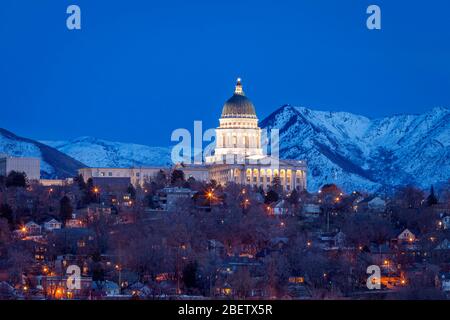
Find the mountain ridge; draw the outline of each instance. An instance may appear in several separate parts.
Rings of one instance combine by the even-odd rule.
[[[337,111],[332,112],[288,105],[282,105],[260,122],[261,129],[280,129],[280,158],[306,160],[308,164],[308,189],[313,192],[326,183],[336,183],[347,191],[357,190],[374,191],[386,190],[393,186],[413,184],[427,190],[431,185],[447,182],[450,178],[450,109],[443,107],[436,107],[422,114],[398,114],[386,117],[372,118],[347,112]],[[72,164],[71,170],[59,170],[58,173],[70,171],[80,165],[94,167],[119,167],[162,166],[171,164],[171,147],[152,147],[139,144],[116,142],[85,136],[66,141],[37,141],[19,137],[4,129],[0,129],[0,138],[7,135],[10,140],[9,150],[15,141],[32,144],[37,150],[28,150],[24,146],[18,147],[18,151],[25,149],[24,154],[40,156],[43,150],[43,171],[47,172],[48,161],[54,161],[47,151],[46,147],[66,155],[78,164]],[[9,146],[0,140],[0,152]],[[50,172],[49,176],[56,175]]]
[[[0,153],[4,153],[11,156],[26,157],[37,157],[41,159],[41,176],[44,178],[66,178],[76,176],[78,168],[85,167],[84,164],[49,146],[40,142],[27,138],[19,136],[5,129],[0,128]]]
[[[114,142],[88,136],[84,136],[66,141],[40,141],[49,145],[81,161],[90,167],[136,167],[157,165],[162,166],[170,164],[170,149],[162,147],[154,147],[138,144],[130,143]]]
[[[308,161],[311,175],[309,181],[312,188],[316,189],[325,183],[335,183],[343,185],[345,189],[360,189],[364,186],[371,191],[382,189],[383,185],[415,184],[425,188],[431,184],[450,179],[450,126],[450,110],[443,107],[437,107],[424,114],[414,115],[397,115],[374,119],[345,112],[336,112],[318,111],[302,107],[283,105],[259,123],[264,128],[280,128],[280,156],[286,158],[303,159]],[[421,167],[411,163],[410,159],[420,160],[424,167],[428,163],[435,163],[441,165],[441,173],[435,178],[426,178],[424,174],[420,174]],[[422,170],[430,175],[434,174],[433,170]],[[430,144],[438,147],[429,148]],[[384,172],[384,179],[379,178]],[[366,181],[361,184],[360,178]],[[355,174],[359,177],[351,176]]]

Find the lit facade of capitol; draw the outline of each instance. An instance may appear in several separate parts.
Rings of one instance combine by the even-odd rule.
[[[255,110],[253,103],[246,97],[240,79],[238,79],[233,96],[225,102],[219,122],[219,126],[216,130],[216,144],[213,154],[206,157],[205,164],[195,165],[178,165],[177,167],[184,171],[186,178],[191,176],[197,179],[206,180],[213,180],[223,185],[229,182],[250,186],[267,190],[272,186],[275,177],[279,177],[279,182],[285,192],[295,190],[306,190],[306,179],[307,167],[305,161],[281,159],[264,153],[262,145],[262,136]]]
[[[258,120],[253,103],[245,96],[240,78],[238,79],[233,96],[225,102],[219,122],[219,127],[215,129],[216,135],[214,150],[210,156],[206,156],[204,162],[199,164],[192,164],[178,163],[172,168],[150,167],[128,168],[83,168],[78,171],[86,180],[90,178],[111,178],[128,177],[134,185],[142,185],[161,170],[168,171],[172,169],[183,170],[186,179],[193,178],[199,181],[207,181],[214,180],[218,183],[224,185],[230,182],[267,190],[271,188],[275,178],[279,177],[279,183],[285,192],[289,192],[295,189],[300,191],[306,189],[307,182],[306,178],[307,168],[306,161],[281,159],[271,151],[271,155],[267,155],[263,147],[268,145],[263,143],[262,131],[258,124]]]

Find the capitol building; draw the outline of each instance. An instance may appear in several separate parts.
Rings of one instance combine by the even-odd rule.
[[[306,175],[307,169],[305,161],[280,159],[272,154],[268,156],[263,147],[261,129],[258,125],[258,120],[254,105],[246,96],[243,90],[241,79],[238,79],[232,97],[225,102],[216,132],[216,144],[212,155],[207,156],[203,164],[180,165],[175,166],[185,173],[186,178],[191,177],[202,180],[214,180],[218,183],[223,185],[230,182],[268,190],[272,185],[275,177],[278,177],[282,188],[287,192],[294,190],[306,190]]]
[[[279,177],[279,183],[285,192],[289,192],[295,189],[299,191],[306,189],[306,179],[307,167],[305,161],[280,159],[274,150],[272,142],[270,156],[266,151],[269,139],[263,136],[253,103],[247,98],[243,90],[241,79],[238,79],[232,97],[225,102],[219,121],[219,126],[215,130],[215,147],[211,155],[206,156],[203,162],[194,164],[178,163],[171,168],[151,167],[116,168],[83,168],[78,171],[85,179],[93,178],[98,182],[107,180],[111,181],[126,178],[134,185],[142,185],[157,174],[161,169],[169,173],[174,169],[183,170],[186,179],[193,178],[199,181],[208,181],[213,180],[222,185],[232,182],[266,190],[271,188],[275,178]]]

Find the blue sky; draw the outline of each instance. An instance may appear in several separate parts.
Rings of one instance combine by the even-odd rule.
[[[436,106],[450,107],[450,3],[445,0],[415,1],[318,0],[272,1],[221,0],[159,1],[137,0],[117,1],[95,0],[3,0],[0,7],[0,126],[20,135],[36,139],[62,140],[88,135],[110,140],[164,146],[170,144],[170,133],[176,128],[193,129],[193,120],[204,120],[204,127],[215,127],[224,101],[232,94],[236,77],[242,77],[245,91],[255,104],[260,120],[283,104],[299,105],[321,110],[346,111],[373,117],[402,113],[422,113]],[[80,5],[82,13],[82,31],[69,31],[66,27],[66,7],[71,4]],[[369,31],[366,27],[366,8],[371,4],[378,4],[382,11],[382,31]]]

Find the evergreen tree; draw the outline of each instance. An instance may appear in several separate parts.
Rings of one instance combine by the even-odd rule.
[[[436,196],[435,197],[434,188],[435,187],[431,186],[430,193],[426,200],[427,206],[432,206],[437,204],[438,202],[438,200]]]
[[[268,191],[265,197],[265,204],[270,204],[275,202],[278,201],[279,197],[278,193],[273,190],[269,190],[271,191]]]
[[[85,190],[84,191],[84,204],[89,204],[97,201],[97,196],[95,192],[94,191],[95,188],[94,185],[92,178],[89,178],[87,181]]]
[[[136,190],[132,184],[130,184],[127,189],[127,193],[130,194],[130,198],[133,200],[137,199],[136,198]]]
[[[291,193],[288,198],[289,203],[290,203],[295,206],[297,206],[299,201],[300,196],[297,190],[294,189]]]
[[[165,172],[162,170],[160,170],[157,174],[155,178],[155,182],[156,186],[155,190],[157,190],[165,187],[167,183],[167,178]]]
[[[187,264],[183,270],[183,280],[185,285],[188,290],[198,289],[199,287],[198,279],[197,278],[198,266],[197,262],[191,262]]]
[[[6,219],[10,225],[12,225],[14,221],[13,211],[12,209],[9,205],[5,203],[0,205],[0,217]]]
[[[60,219],[61,219],[63,224],[65,225],[66,220],[68,220],[72,218],[73,208],[70,200],[67,196],[63,196],[60,201]]]
[[[79,190],[85,190],[86,188],[86,182],[85,182],[83,177],[81,174],[79,175],[74,179],[77,184],[79,188]]]
[[[145,205],[152,209],[155,209],[156,205],[154,199],[153,200],[154,195],[150,194],[147,194],[144,199],[144,203],[147,204]]]
[[[279,176],[275,176],[273,179],[272,184],[272,189],[278,194],[282,194],[282,189],[281,180]]]
[[[12,187],[20,187],[25,188],[27,185],[27,181],[26,174],[22,172],[11,171],[8,175],[6,179],[5,184],[7,188]]]
[[[171,185],[179,185],[183,184],[185,180],[184,176],[184,172],[181,170],[174,169],[171,175]]]

